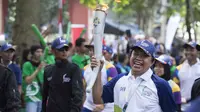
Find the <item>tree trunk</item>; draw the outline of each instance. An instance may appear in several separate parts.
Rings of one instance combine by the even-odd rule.
[[[191,25],[190,20],[190,3],[189,2],[191,1],[187,0],[186,1],[186,15],[185,20],[186,18],[185,22],[186,21],[187,30],[189,37],[188,41],[192,41],[191,34],[190,29],[191,31],[191,27],[190,23]]]
[[[16,18],[15,22],[13,26],[13,33],[12,37],[13,41],[13,44],[17,45],[17,54],[20,55],[21,55],[24,49],[28,48],[32,45],[35,44],[33,45],[39,44],[39,39],[36,37],[31,28],[31,24],[36,24],[38,27],[40,24],[40,0],[18,0],[16,8]]]

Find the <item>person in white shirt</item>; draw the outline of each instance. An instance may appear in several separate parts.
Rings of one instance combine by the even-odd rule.
[[[103,46],[104,58],[105,56],[104,60],[105,62],[103,67],[101,71],[102,75],[102,80],[101,80],[103,85],[104,85],[113,78],[118,75],[117,71],[114,65],[112,64],[108,61],[111,54],[113,53],[111,48],[107,46]],[[101,112],[114,112],[114,103],[108,103],[104,105],[96,105],[93,103],[92,92],[87,92],[86,94],[86,98],[84,102],[82,111],[80,112],[91,112],[95,111],[96,112],[96,111]],[[90,79],[89,79],[92,74],[93,76],[93,72],[90,64],[86,66],[85,65],[83,72],[83,79],[84,85],[88,85],[86,84],[88,83]],[[90,55],[90,56],[94,54],[94,46],[92,45],[86,45],[85,47],[89,49]]]
[[[188,42],[190,43],[185,43],[183,47],[184,47],[184,51],[186,58],[186,59],[182,64],[178,74],[180,81],[180,86],[181,90],[182,100],[183,103],[187,103],[187,101],[190,101],[191,97],[191,92],[192,86],[195,80],[200,77],[200,62],[198,58],[197,57],[197,50],[199,50],[199,45],[194,42]],[[187,106],[188,108],[188,105],[187,104],[183,104],[182,106],[184,111]]]
[[[132,70],[127,74],[121,74],[115,77],[105,85],[102,87],[101,78],[102,80],[101,68],[103,68],[103,61],[98,62],[95,57],[92,57],[91,64],[92,67],[96,67],[100,65],[98,75],[92,90],[93,100],[95,104],[102,104],[114,102],[114,112],[175,112],[176,110],[176,106],[173,95],[172,96],[172,91],[168,83],[168,82],[154,74],[150,67],[154,64],[155,53],[155,49],[154,45],[150,42],[146,40],[142,40],[144,41],[138,41],[132,48],[133,50],[131,54],[130,63]]]

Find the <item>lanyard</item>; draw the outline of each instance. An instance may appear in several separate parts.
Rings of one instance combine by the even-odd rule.
[[[143,80],[142,78],[138,84],[136,84],[136,88],[132,88],[132,83],[133,83],[132,81],[130,85],[130,81],[128,84],[129,84],[128,88],[125,93],[125,96],[126,102],[124,106],[122,111],[125,112],[126,112],[126,110],[130,101],[134,95],[135,95],[136,91],[143,81]],[[130,97],[129,98],[130,93],[132,93]],[[135,86],[135,85],[134,84],[134,86]],[[133,89],[134,89],[134,90],[133,91]]]

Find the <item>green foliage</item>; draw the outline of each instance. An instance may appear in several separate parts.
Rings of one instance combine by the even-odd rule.
[[[192,0],[191,3],[193,7],[194,14],[194,18],[196,21],[200,21],[200,0]]]
[[[173,14],[178,13],[183,17],[187,16],[186,15],[186,5],[185,0],[170,0],[170,4],[168,8],[167,15],[169,16]],[[193,12],[194,17],[194,21],[200,21],[200,0],[191,0],[192,14]]]
[[[169,17],[174,14],[178,13],[183,17],[185,17],[186,13],[186,9],[185,0],[171,0],[168,7],[167,8],[167,16]]]
[[[49,22],[54,18],[55,18],[58,12],[58,0],[41,0],[40,5],[40,18],[41,24],[44,24]]]

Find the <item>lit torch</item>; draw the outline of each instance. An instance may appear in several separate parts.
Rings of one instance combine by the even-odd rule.
[[[105,21],[107,14],[108,5],[104,4],[102,5],[98,5],[95,11],[95,15],[93,23],[94,25],[93,33],[94,41],[94,52],[95,56],[98,61],[102,59],[102,49],[103,43],[102,43],[104,31],[105,23]],[[86,81],[88,86],[87,85],[86,91],[89,92],[90,92],[95,82],[99,68],[100,67],[95,67],[97,68],[93,68],[93,73],[92,75],[88,75],[84,78],[88,81]]]

